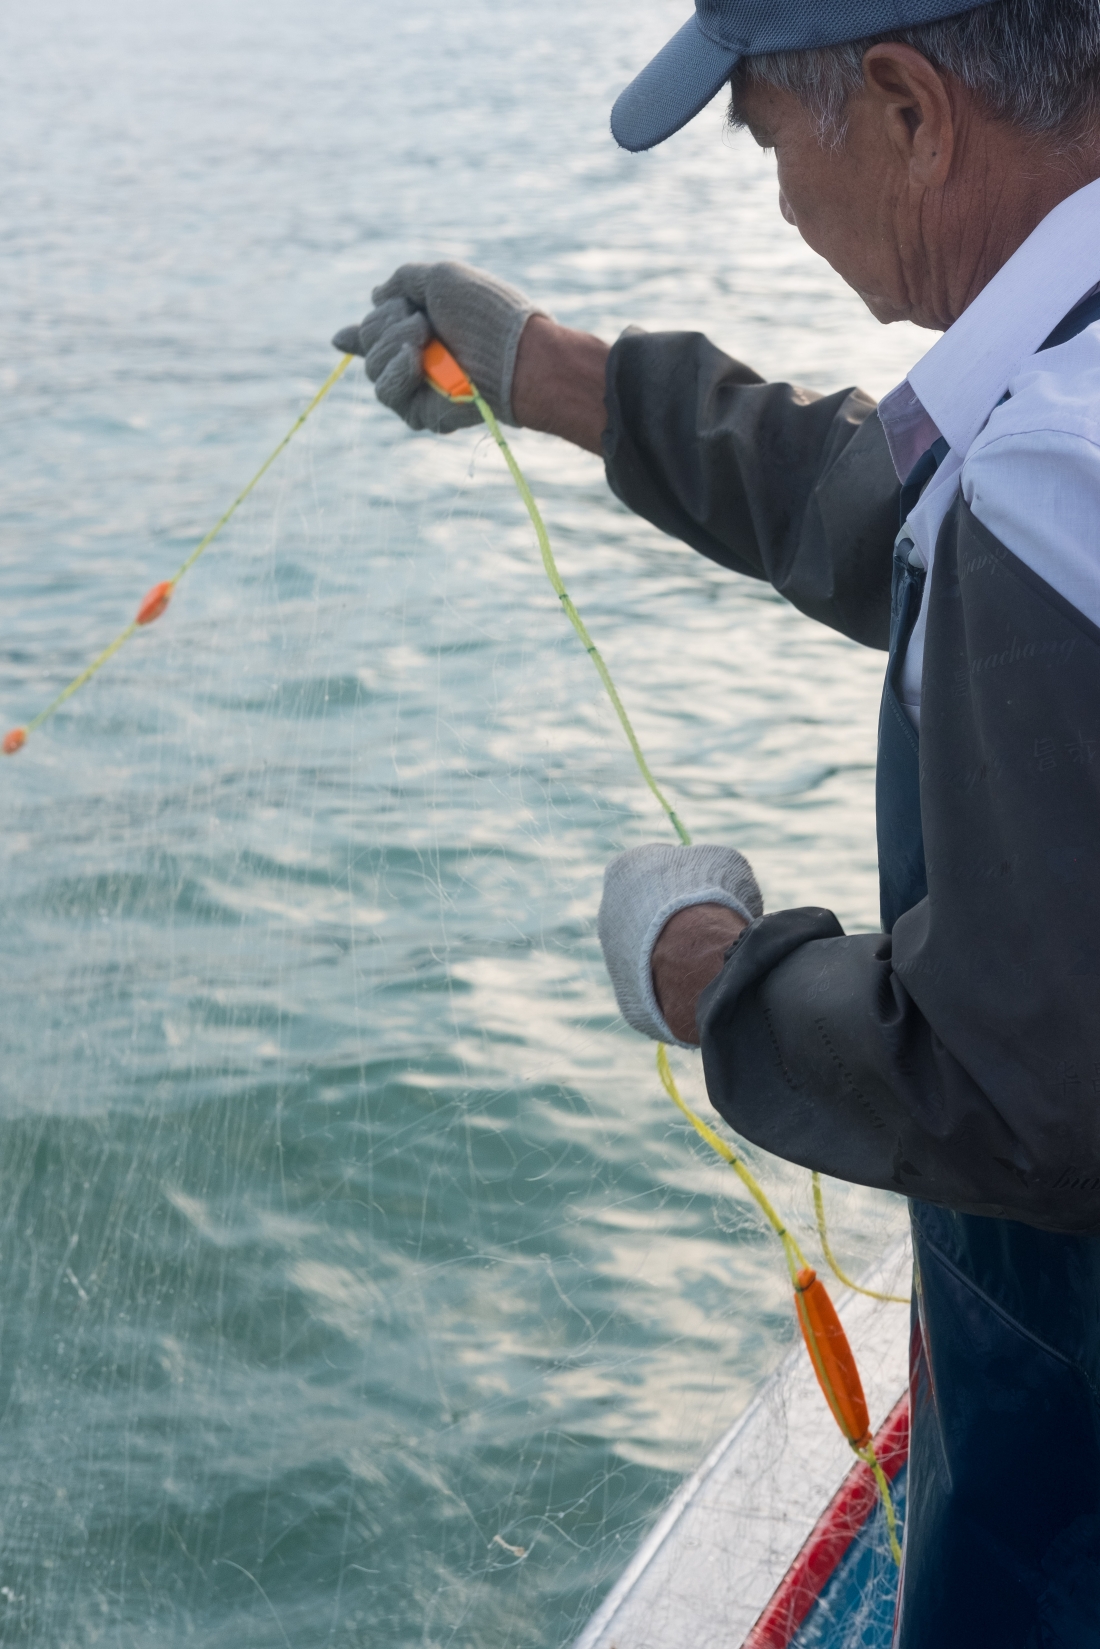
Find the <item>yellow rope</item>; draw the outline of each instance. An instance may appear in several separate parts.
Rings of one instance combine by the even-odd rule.
[[[833,1273],[841,1283],[853,1291],[873,1299],[889,1303],[911,1304],[909,1297],[884,1293],[869,1289],[853,1281],[841,1268],[833,1255],[827,1232],[824,1202],[819,1172],[815,1171],[811,1174],[816,1223],[823,1255]]]
[[[883,1505],[891,1554],[896,1565],[900,1567],[902,1560],[902,1552],[897,1531],[897,1517],[889,1482],[871,1444],[863,1449],[854,1450],[869,1467],[873,1475]]]
[[[535,529],[546,574],[570,622],[593,662],[627,738],[644,781],[668,817],[683,845],[690,845],[691,837],[659,787],[649,767],[630,720],[606,665],[565,587],[552,552],[549,537],[536,502],[492,411],[473,385],[474,402],[503,455]]]
[[[692,838],[654,779],[622,701],[607,668],[561,578],[541,513],[494,413],[472,382],[472,397],[452,396],[446,398],[459,402],[472,399],[502,453],[534,527],[541,552],[544,569],[572,625],[594,663],[629,742],[643,779],[672,823],[682,843],[689,846]],[[907,1297],[884,1294],[860,1286],[842,1270],[835,1258],[829,1241],[819,1174],[813,1173],[813,1195],[818,1232],[825,1260],[838,1280],[851,1290],[879,1300],[907,1304]],[[721,1155],[725,1150],[718,1138],[687,1109],[669,1084],[671,1080],[666,1058],[661,1081],[695,1126]],[[763,1209],[766,1202],[759,1187],[741,1163],[737,1170]]]
[[[316,408],[326,397],[356,357],[352,355],[344,355],[285,435],[245,487],[214,526],[200,542],[183,563],[170,582],[175,585],[198,559],[219,534],[239,507],[246,499]]]
[[[137,622],[132,622],[120,632],[98,656],[79,674],[41,711],[27,723],[24,732],[28,737],[59,709],[61,705],[98,672],[137,630]]]
[[[172,591],[222,530],[305,422],[342,376],[355,357],[345,354],[283,438],[217,522],[187,557],[172,577],[164,583]],[[137,621],[131,621],[95,659],[59,692],[55,698],[20,730],[23,736],[8,753],[12,753],[100,670],[121,648],[139,628]]]
[[[683,1100],[670,1068],[666,1046],[659,1043],[656,1059],[658,1073],[665,1091],[699,1135],[734,1171],[747,1189],[782,1243],[792,1282],[796,1282],[797,1274],[807,1263],[796,1240],[786,1227],[762,1187],[743,1161],[715,1131],[708,1126]]]
[[[471,395],[449,394],[433,382],[436,392],[455,402],[473,401],[503,456],[534,527],[546,573],[574,629],[592,659],[630,745],[643,779],[671,822],[682,844],[689,845],[691,838],[653,776],[609,672],[561,578],[543,519],[532,493],[491,408],[471,381]],[[733,1169],[780,1240],[793,1286],[798,1287],[798,1272],[806,1267],[805,1256],[764,1190],[740,1156],[684,1102],[673,1076],[665,1044],[658,1044],[656,1059],[658,1073],[665,1091],[701,1138]],[[895,1562],[900,1564],[901,1552],[898,1540],[896,1515],[889,1484],[871,1442],[861,1447],[850,1441],[853,1450],[871,1469],[883,1504],[891,1552]],[[815,1172],[813,1182],[818,1230],[826,1260],[839,1280],[856,1291],[880,1300],[901,1299],[862,1288],[846,1277],[834,1259],[829,1245],[819,1178]],[[830,1382],[810,1335],[806,1342],[822,1389],[843,1431],[843,1422],[830,1394]]]

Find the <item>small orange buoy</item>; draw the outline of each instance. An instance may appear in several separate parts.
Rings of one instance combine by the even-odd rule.
[[[425,375],[435,388],[452,400],[473,400],[473,387],[468,377],[456,360],[439,340],[433,338],[422,353],[422,367]]]
[[[830,1296],[812,1268],[806,1267],[797,1273],[795,1299],[800,1326],[820,1385],[835,1419],[853,1448],[865,1448],[871,1439],[869,1414],[855,1358]]]
[[[22,727],[17,727],[10,730],[4,737],[0,747],[5,755],[11,755],[17,752],[25,745],[27,737],[26,729]]]
[[[135,621],[138,626],[148,625],[161,616],[167,607],[172,597],[174,586],[172,581],[164,581],[153,586],[145,595],[139,607]]]

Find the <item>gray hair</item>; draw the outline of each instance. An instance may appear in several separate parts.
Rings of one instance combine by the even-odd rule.
[[[844,141],[848,99],[864,86],[863,57],[869,47],[880,42],[899,42],[917,50],[942,72],[953,77],[982,102],[993,117],[1028,132],[1079,136],[1095,120],[1100,100],[1100,0],[993,0],[964,14],[922,26],[883,33],[833,47],[773,53],[743,59],[732,76],[729,121],[734,128],[745,124],[738,105],[738,92],[752,85],[765,85],[794,94],[812,114],[822,144],[835,148]]]

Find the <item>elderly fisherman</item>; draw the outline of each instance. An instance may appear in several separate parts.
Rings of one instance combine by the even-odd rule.
[[[781,211],[885,322],[905,317],[944,335],[878,408],[855,388],[824,396],[763,380],[699,335],[627,333],[613,346],[557,326],[512,289],[458,264],[404,266],[376,293],[373,314],[336,341],[363,353],[380,397],[416,427],[456,428],[471,411],[445,405],[421,380],[418,354],[431,332],[441,336],[503,416],[603,453],[611,488],[636,512],[732,571],[767,580],[801,611],[888,656],[880,722],[877,791],[882,933],[845,935],[831,911],[812,907],[762,914],[749,867],[731,850],[642,847],[609,866],[599,931],[623,1012],[647,1035],[701,1046],[709,1096],[732,1127],[785,1159],[910,1198],[916,1269],[908,1520],[895,1641],[906,1649],[1002,1649],[1100,1645],[1100,177],[1100,0],[744,0],[697,0],[698,12],[617,101],[611,127],[623,147],[641,151],[671,136],[730,82],[732,120],[777,154]]]

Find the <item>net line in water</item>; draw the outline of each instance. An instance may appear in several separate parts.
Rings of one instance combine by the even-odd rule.
[[[344,355],[285,435],[215,524],[199,542],[169,579],[154,584],[143,597],[133,620],[109,642],[107,646],[40,711],[25,724],[11,728],[0,742],[0,752],[10,757],[25,747],[28,739],[105,666],[138,631],[160,618],[166,610],[179,583],[211,545],[305,423],[346,371],[354,356]]]
[[[13,753],[126,643],[139,626],[150,624],[164,612],[179,581],[214,540],[313,411],[335,385],[354,357],[344,357],[276,448],[208,534],[198,544],[171,579],[152,587],[142,602],[135,620],[23,729],[14,729],[4,744],[5,753]],[[726,1149],[718,1152],[733,1166],[783,1242],[796,1292],[800,1326],[829,1406],[857,1452],[863,1447],[863,1431],[849,1411],[847,1422],[837,1412],[844,1406],[836,1390],[848,1379],[827,1345],[831,1332],[805,1313],[800,1298],[813,1289],[816,1280],[800,1251],[747,1166]],[[642,775],[683,843],[691,839],[653,777],[611,677],[559,575],[537,505],[490,410],[471,385],[471,394],[502,452],[535,526],[546,572],[565,611],[595,665],[628,740]],[[657,1056],[663,1084],[700,1135],[714,1148],[708,1128],[682,1103],[662,1048]],[[819,1182],[815,1176],[814,1194],[815,1214],[826,1260],[845,1286],[856,1287],[837,1266],[829,1246]],[[877,1298],[901,1299],[897,1296],[873,1295]],[[22,737],[8,744],[18,732]]]

